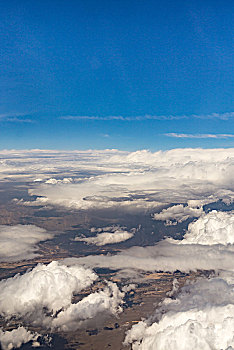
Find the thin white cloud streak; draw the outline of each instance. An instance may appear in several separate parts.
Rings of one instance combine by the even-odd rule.
[[[188,119],[188,117],[186,116],[172,116],[174,115],[166,116],[149,115],[139,116],[79,116],[75,116],[69,115],[67,116],[63,116],[59,119],[75,121],[82,120],[86,120],[105,121],[111,121],[115,120],[122,121],[138,121],[157,120],[171,120]]]
[[[234,138],[234,134],[193,134],[175,133],[166,133],[163,135],[170,137],[177,138],[181,138],[198,139],[223,139]]]
[[[63,261],[67,264],[81,264],[90,268],[98,267],[102,268],[119,269],[131,269],[141,271],[164,271],[173,272],[177,270],[187,273],[191,271],[202,270],[223,269],[229,271],[234,271],[233,263],[234,255],[234,247],[218,245],[216,247],[198,244],[178,244],[177,241],[165,240],[154,246],[148,247],[133,247],[114,255],[102,256],[92,255],[80,258],[68,258]]]
[[[234,117],[234,112],[229,112],[225,113],[215,113],[207,114],[195,115],[197,114],[189,115],[167,115],[169,116],[163,115],[151,115],[129,116],[96,116],[68,115],[59,117],[59,119],[75,121],[84,120],[108,121],[114,120],[125,121],[137,121],[158,120],[170,120],[191,119],[215,119],[228,120]]]
[[[33,121],[32,119],[28,118],[28,114],[22,113],[2,113],[4,114],[0,114],[0,122],[11,122],[28,123],[32,123]]]
[[[24,260],[29,260],[39,255],[37,252],[38,248],[36,244],[40,242],[45,240],[52,239],[54,235],[48,232],[44,229],[33,225],[19,225],[12,226],[8,225],[0,225],[0,261],[5,262],[10,262]]]

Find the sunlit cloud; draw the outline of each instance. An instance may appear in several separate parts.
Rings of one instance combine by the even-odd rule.
[[[113,244],[121,242],[128,240],[133,237],[136,231],[134,228],[129,231],[127,231],[125,227],[113,226],[108,226],[110,227],[106,227],[95,229],[97,228],[91,228],[91,232],[96,234],[96,236],[88,237],[81,237],[79,236],[75,237],[75,241],[81,241],[90,244],[101,246],[109,244]]]
[[[59,119],[74,121],[84,120],[105,121],[115,121],[113,120],[122,121],[136,121],[159,120],[169,120],[192,119],[215,119],[228,120],[234,117],[234,112],[229,112],[225,113],[219,113],[203,114],[199,115],[195,114],[189,115],[150,115],[150,114],[134,116],[127,116],[115,115],[105,116],[99,115],[101,116],[89,115],[67,115],[59,117]]]
[[[166,133],[163,135],[170,137],[177,138],[181,138],[198,139],[223,139],[234,138],[234,134],[195,134],[177,133]]]

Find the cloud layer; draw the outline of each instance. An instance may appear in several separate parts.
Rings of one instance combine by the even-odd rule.
[[[188,230],[183,240],[179,242],[180,246],[191,248],[190,253],[192,258],[199,269],[199,261],[196,253],[196,249],[203,246],[207,248],[204,251],[208,263],[206,268],[214,269],[219,276],[211,278],[207,280],[201,279],[190,285],[185,286],[174,299],[165,299],[160,308],[155,311],[151,318],[134,326],[126,335],[125,344],[131,343],[133,350],[162,350],[166,349],[170,350],[203,349],[209,350],[230,349],[234,348],[234,269],[230,266],[233,259],[234,228],[233,224],[234,220],[233,212],[228,213],[214,211],[207,214],[203,214],[197,221],[190,224]],[[222,259],[218,256],[221,250],[224,254],[227,246],[232,253],[228,259],[230,264],[224,265]],[[179,266],[175,257],[174,256],[175,265]],[[201,253],[200,260],[204,259]],[[188,264],[190,263],[188,256]]]
[[[0,225],[0,261],[9,262],[24,260],[29,260],[39,255],[36,253],[37,249],[38,249],[36,245],[38,242],[53,238],[53,234],[52,234],[41,228],[34,225],[16,225],[12,226],[8,225]]]
[[[162,207],[171,203],[184,204],[190,201],[196,201],[196,206],[216,201],[220,199],[228,203],[232,202],[234,197],[234,183],[232,175],[234,171],[234,149],[176,149],[168,151],[152,153],[146,150],[133,152],[122,152],[115,150],[98,151],[50,152],[43,151],[19,152],[3,152],[0,167],[1,176],[11,178],[21,174],[21,179],[35,181],[30,185],[29,194],[40,197],[28,202],[18,199],[18,204],[31,205],[52,205],[78,209],[100,208],[119,207],[141,209]]]
[[[178,270],[185,272],[200,270],[218,270],[222,269],[228,271],[234,271],[233,263],[234,255],[233,212],[221,212],[213,211],[207,214],[203,214],[197,221],[189,224],[187,233],[184,236],[183,240],[165,239],[154,246],[144,247],[132,247],[121,252],[115,255],[102,256],[98,255],[94,256],[90,255],[82,258],[69,258],[65,259],[65,263],[77,263],[82,264],[88,267],[102,267],[116,269],[134,269],[146,271],[168,271],[172,272]]]

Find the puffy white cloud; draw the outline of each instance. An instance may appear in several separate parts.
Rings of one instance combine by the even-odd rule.
[[[133,229],[129,232],[123,227],[116,226],[113,226],[109,227],[105,227],[100,230],[101,229],[95,230],[100,233],[93,237],[80,237],[76,236],[75,241],[82,241],[87,243],[88,244],[93,244],[98,246],[102,246],[108,244],[113,244],[128,240],[129,239],[133,237],[136,230],[137,229]],[[94,232],[94,228],[92,228],[90,232]]]
[[[98,315],[102,315],[104,313],[110,313],[116,315],[117,313],[122,311],[121,304],[123,304],[123,298],[125,293],[121,292],[120,291],[115,283],[109,282],[103,290],[95,292],[90,294],[79,302],[75,304],[71,304],[66,310],[60,312],[56,318],[52,321],[52,327],[56,328],[63,331],[75,330],[81,327],[89,321],[93,319]]]
[[[69,331],[75,330],[83,326],[92,320],[97,316],[102,317],[106,314],[116,315],[122,311],[123,298],[125,293],[120,291],[117,285],[111,282],[107,282],[104,288],[92,293],[75,304],[73,297],[83,289],[89,287],[98,277],[93,271],[77,265],[67,266],[55,261],[47,265],[39,264],[33,269],[22,275],[17,275],[12,278],[0,281],[0,315],[10,320],[19,320],[34,326],[39,326],[43,328],[52,330]],[[27,340],[30,334],[22,330],[19,335],[23,334],[21,338]]]
[[[203,208],[201,207],[193,208],[195,207],[186,206],[179,204],[180,205],[175,205],[163,210],[159,213],[155,213],[152,217],[156,220],[159,220],[166,221],[166,225],[172,225],[183,222],[189,218],[198,217],[203,213]]]
[[[10,350],[14,348],[19,348],[22,344],[27,343],[30,341],[33,341],[32,346],[32,347],[36,347],[41,345],[37,342],[37,340],[40,335],[37,333],[31,332],[24,328],[24,327],[21,326],[11,331],[4,331],[0,329],[0,341],[1,349],[4,350]]]
[[[155,311],[155,315],[148,320],[133,326],[126,336],[125,343],[133,343],[133,350],[185,350],[189,349],[198,350],[202,349],[209,350],[231,349],[234,345],[234,334],[233,330],[234,324],[234,293],[233,284],[228,284],[224,279],[216,278],[209,280],[201,280],[189,286],[185,286],[175,300],[165,299],[160,308]]]
[[[189,224],[188,228],[188,232],[185,234],[184,239],[180,242],[183,244],[200,244],[207,245],[220,244],[225,245],[230,244],[234,244],[234,212],[221,212],[213,211],[207,214],[203,214],[198,220],[194,222]]]
[[[173,259],[176,266],[180,269],[181,264],[176,256],[177,247],[188,248],[189,257],[182,256],[182,259],[186,261],[188,265],[193,264],[199,269],[206,259],[207,263],[202,269],[212,269],[218,271],[219,277],[196,281],[194,284],[185,286],[180,292],[174,300],[169,299],[165,299],[162,304],[148,320],[141,322],[134,326],[127,334],[125,341],[126,344],[131,343],[134,350],[162,350],[166,349],[171,350],[204,349],[209,350],[232,349],[234,345],[234,270],[232,266],[234,249],[234,228],[233,224],[234,220],[233,212],[221,212],[213,211],[207,214],[203,214],[197,221],[190,224],[187,232],[182,241],[167,240],[165,243],[171,242],[174,246],[175,250]],[[178,292],[176,286],[173,286],[172,294]]]
[[[39,254],[36,254],[37,248],[36,244],[41,241],[54,238],[52,234],[41,228],[34,225],[17,225],[13,226],[7,225],[0,225],[0,261],[15,261],[32,259]]]
[[[0,314],[7,316],[15,315],[24,316],[34,314],[35,321],[39,317],[38,312],[44,308],[53,313],[54,313],[64,307],[68,307],[71,303],[72,298],[74,294],[91,285],[98,277],[92,270],[83,268],[82,266],[72,266],[68,267],[59,263],[59,262],[54,261],[47,265],[39,264],[36,267],[22,275],[17,275],[11,278],[0,281]]]
[[[63,178],[62,180],[58,179],[58,180],[54,178],[51,178],[45,181],[46,184],[51,184],[53,185],[61,183],[70,183],[72,182],[72,178]],[[39,180],[37,179],[33,181],[35,181],[35,182]]]
[[[133,350],[183,350],[192,349],[197,350],[204,349],[209,350],[232,349],[234,345],[234,269],[233,265],[234,253],[234,239],[233,212],[221,212],[213,211],[207,214],[203,213],[199,219],[189,225],[188,230],[182,241],[167,239],[152,247],[133,247],[115,255],[110,256],[91,256],[79,259],[79,263],[83,263],[88,266],[95,266],[125,269],[125,278],[127,269],[174,271],[178,269],[182,271],[199,270],[215,270],[219,276],[208,279],[200,279],[191,285],[187,285],[179,292],[175,281],[172,291],[168,296],[175,294],[174,299],[167,298],[149,319],[138,323],[132,327],[126,335],[125,344],[132,344]],[[69,258],[65,261],[69,263]]]

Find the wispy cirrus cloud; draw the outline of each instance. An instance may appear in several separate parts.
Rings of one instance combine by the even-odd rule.
[[[234,112],[229,112],[225,113],[219,113],[203,114],[199,115],[195,114],[191,115],[151,115],[145,114],[147,115],[129,116],[124,116],[118,115],[116,116],[112,115],[108,116],[80,115],[67,115],[59,117],[59,119],[75,121],[83,120],[106,121],[111,121],[115,120],[122,121],[136,121],[159,120],[169,120],[192,119],[215,119],[226,120],[230,119],[234,117]]]
[[[189,117],[185,116],[175,116],[171,115],[167,116],[148,115],[140,116],[81,116],[77,115],[75,116],[70,115],[66,116],[61,116],[60,119],[67,120],[88,120],[107,121],[115,120],[124,121],[136,121],[155,120],[169,120],[186,119]]]
[[[28,114],[24,113],[4,113],[0,114],[0,122],[16,122],[31,123],[33,122],[32,119],[28,118]]]
[[[165,133],[164,135],[169,137],[180,138],[198,139],[221,139],[234,138],[234,134],[194,134],[176,133]]]
[[[225,113],[215,113],[207,114],[195,115],[197,114],[192,115],[192,117],[200,119],[213,119],[228,120],[232,118],[234,118],[234,112],[227,112]]]

